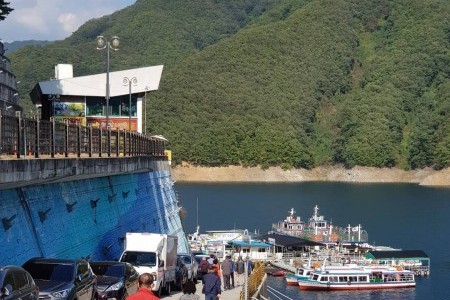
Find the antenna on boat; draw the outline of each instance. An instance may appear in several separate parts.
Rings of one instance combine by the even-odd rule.
[[[198,217],[199,213],[198,215],[198,196],[197,198],[196,201],[197,199],[196,205],[197,203],[197,212],[196,210],[197,215],[196,218],[197,216],[196,222],[197,228],[199,228]]]

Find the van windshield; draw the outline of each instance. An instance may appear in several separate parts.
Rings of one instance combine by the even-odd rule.
[[[133,265],[134,266],[156,266],[156,253],[152,252],[143,252],[129,251],[125,251],[121,259],[122,262],[127,262]]]

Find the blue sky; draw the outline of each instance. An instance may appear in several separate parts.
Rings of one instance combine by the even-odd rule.
[[[110,14],[116,11],[135,3],[136,0],[8,0],[5,2],[10,2],[9,7],[15,9],[6,18],[4,21],[0,21],[0,39],[6,42],[29,40],[60,40],[69,36],[88,20]]]

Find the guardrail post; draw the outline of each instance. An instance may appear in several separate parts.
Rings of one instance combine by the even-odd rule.
[[[129,136],[129,140],[128,147],[129,145],[128,154],[130,156],[132,156],[132,142],[133,144],[132,134],[130,130],[128,132]]]
[[[65,133],[65,157],[68,157],[69,151],[69,127],[68,120],[66,120],[64,121]]]
[[[55,154],[56,150],[56,127],[55,120],[56,119],[52,118],[51,137],[51,157],[54,158],[56,153]]]
[[[92,147],[93,149],[92,144],[92,126],[93,125],[89,124],[88,131],[88,156],[91,157],[92,157]]]
[[[81,157],[81,147],[82,149],[81,144],[82,143],[81,136],[81,126],[79,122],[77,122],[77,157]]]
[[[108,126],[107,129],[107,140],[106,138],[107,144],[107,156],[110,157],[111,155],[111,127]]]
[[[117,129],[116,134],[116,157],[119,157],[119,149],[120,141],[119,143],[120,135],[120,129]]]
[[[21,143],[22,135],[22,120],[21,113],[20,111],[16,111],[17,125],[17,136],[16,147],[17,145],[16,153],[16,157],[19,158],[20,158]]]
[[[3,119],[2,114],[2,110],[0,110],[0,155],[2,155],[3,151],[3,143],[2,132],[3,130],[2,125]]]
[[[103,135],[103,131],[101,126],[99,126],[99,157],[102,157],[102,145]]]
[[[40,121],[39,116],[36,115],[35,121],[36,119],[35,132],[35,152],[34,154],[35,158],[39,158],[40,154]]]

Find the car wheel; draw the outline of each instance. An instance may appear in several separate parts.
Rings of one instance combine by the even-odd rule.
[[[166,295],[170,295],[171,293],[171,283],[167,283],[165,289]]]
[[[126,290],[125,290],[122,296],[121,300],[125,300],[128,296],[128,294]]]

